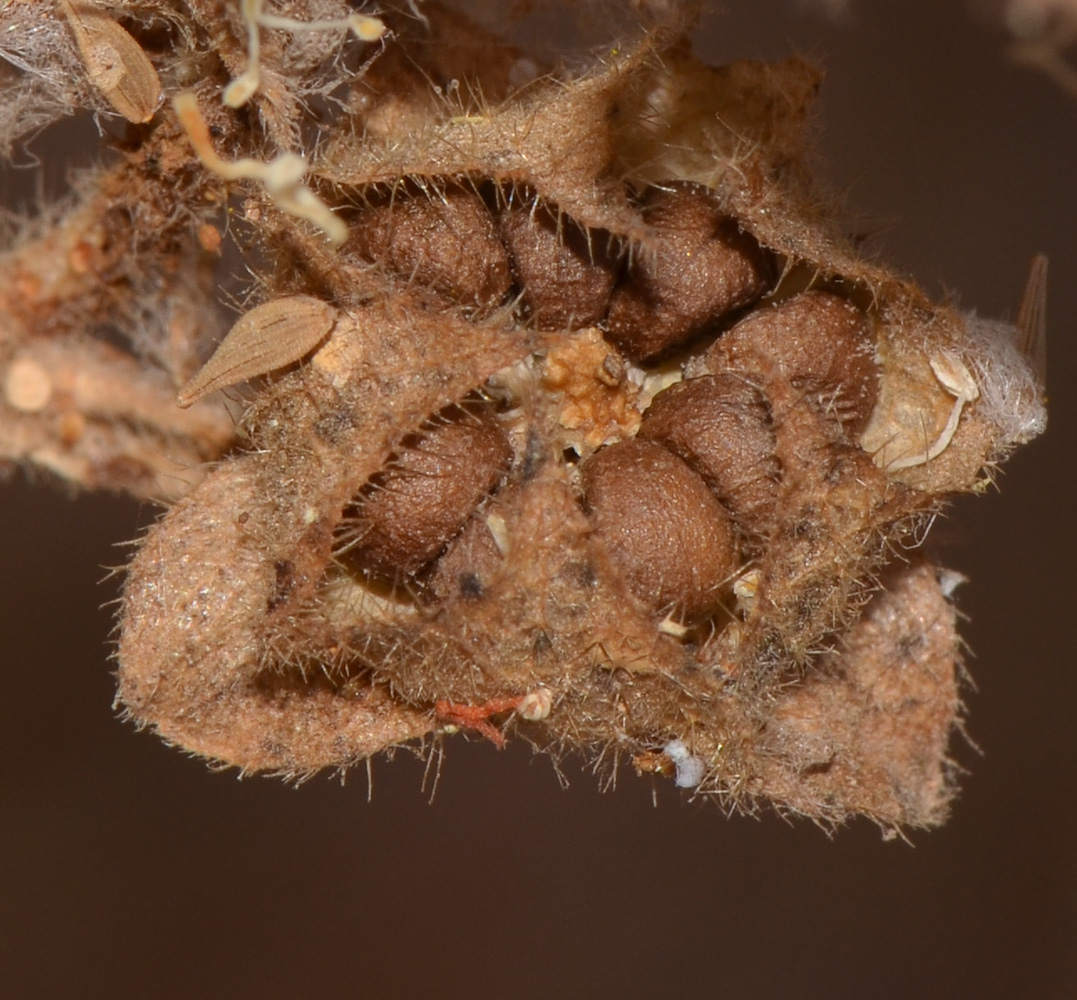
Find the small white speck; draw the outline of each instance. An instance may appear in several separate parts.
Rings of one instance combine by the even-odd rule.
[[[683,788],[696,788],[702,780],[705,772],[705,764],[702,759],[689,753],[686,744],[680,740],[672,740],[664,746],[663,752],[673,763],[676,769],[675,786]]]

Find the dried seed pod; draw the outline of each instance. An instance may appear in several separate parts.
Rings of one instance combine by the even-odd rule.
[[[870,319],[850,301],[830,292],[806,291],[780,304],[755,310],[718,340],[708,353],[706,361],[711,372],[727,369],[754,374],[765,382],[776,375],[810,397],[822,411],[840,421],[849,436],[855,438],[867,423],[878,397],[879,377]]]
[[[673,607],[675,613],[687,620],[697,619],[716,608],[724,584],[738,566],[734,527],[726,511],[705,482],[679,458],[655,442],[631,438],[597,451],[581,468],[587,506],[594,518],[596,530],[614,563],[619,567],[631,592],[656,610]]]
[[[544,205],[526,206],[518,203],[510,206],[500,214],[501,234],[512,255],[513,268],[522,291],[522,299],[536,325],[541,329],[576,329],[594,324],[604,317],[616,278],[616,262],[608,248],[608,234],[586,232],[563,215],[556,215]]]
[[[397,191],[385,200],[373,202],[361,211],[345,248],[370,261],[378,262],[397,275],[428,287],[446,302],[485,310],[498,306],[507,296],[511,287],[510,258],[498,235],[495,220],[481,197],[472,190],[454,185],[441,190]]]
[[[511,445],[495,417],[487,410],[457,406],[433,419],[422,432],[406,440],[394,458],[364,487],[353,510],[346,517],[340,537],[352,562],[366,572],[388,578],[413,574],[439,555],[449,541],[459,532],[482,499],[495,489],[512,459]]]
[[[606,323],[609,336],[635,358],[646,359],[680,343],[735,310],[750,304],[766,292],[774,272],[769,254],[730,217],[724,214],[713,196],[705,189],[685,183],[670,183],[649,192],[643,206],[645,220],[654,229],[654,245],[640,251],[613,294]]]
[[[780,468],[774,452],[775,442],[768,409],[761,392],[746,379],[728,373],[700,377],[675,384],[657,395],[643,417],[638,437],[663,445],[687,463],[712,488],[745,532],[764,535],[772,523],[779,490]]]
[[[62,10],[71,28],[91,82],[100,90],[115,110],[131,123],[144,123],[152,118],[160,102],[161,87],[155,68],[134,38],[121,26],[92,4],[83,2],[73,3],[68,0],[61,0]]]
[[[330,332],[336,320],[337,311],[325,302],[311,296],[299,295],[272,300],[253,309],[237,321],[205,365],[184,387],[177,396],[178,406],[187,407],[211,392],[287,366],[299,360],[322,342]]]

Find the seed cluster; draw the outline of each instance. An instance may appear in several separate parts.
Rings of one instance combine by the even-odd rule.
[[[653,187],[635,199],[654,234],[636,253],[615,253],[611,235],[591,233],[539,202],[525,208],[518,197],[456,185],[429,191],[400,190],[364,209],[346,252],[358,253],[425,302],[441,297],[456,302],[474,321],[513,297],[514,323],[543,330],[597,329],[602,360],[596,380],[623,398],[629,365],[641,375],[676,349],[683,355],[665,367],[683,378],[656,394],[635,427],[617,427],[605,448],[580,456],[567,441],[546,448],[573,457],[576,500],[590,519],[597,551],[628,594],[656,615],[683,626],[714,619],[747,559],[765,550],[777,516],[782,478],[768,390],[805,403],[832,425],[828,437],[849,441],[866,424],[877,397],[878,373],[870,321],[852,302],[833,293],[807,291],[743,313],[772,287],[777,264],[755,239],[719,209],[714,195],[701,187],[670,182]],[[527,463],[509,444],[521,414],[509,399],[498,414],[491,399],[475,397],[470,404],[453,405],[406,437],[381,469],[370,476],[337,528],[337,547],[354,571],[430,596],[475,593],[499,555],[495,537],[476,511]],[[446,552],[467,524],[467,538]]]
[[[866,424],[877,398],[878,374],[871,320],[855,304],[833,292],[808,290],[784,299],[774,295],[775,262],[753,237],[720,211],[713,191],[668,181],[635,198],[655,234],[637,253],[614,255],[611,235],[589,232],[540,202],[525,208],[518,197],[455,186],[432,191],[399,190],[361,213],[362,226],[349,245],[408,285],[421,301],[446,295],[474,319],[512,298],[514,322],[543,330],[595,330],[602,360],[592,381],[625,398],[629,366],[642,376],[676,349],[682,355],[664,366],[680,380],[656,393],[634,427],[616,426],[608,444],[581,457],[567,438],[546,448],[572,457],[576,497],[591,523],[597,548],[627,592],[653,613],[683,627],[713,619],[730,597],[733,580],[751,558],[763,552],[775,526],[782,482],[769,392],[777,393],[785,406],[807,405],[829,428],[823,437],[848,444]],[[500,415],[490,398],[446,410],[405,439],[383,467],[369,478],[338,528],[338,549],[359,572],[429,596],[478,593],[499,552],[495,535],[476,511],[527,464],[510,446],[521,412],[503,400]],[[769,291],[776,301],[750,307]],[[467,538],[449,548],[467,525]],[[567,366],[583,364],[583,350]]]

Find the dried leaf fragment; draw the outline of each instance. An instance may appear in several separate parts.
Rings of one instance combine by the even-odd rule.
[[[336,310],[326,303],[311,296],[300,295],[276,299],[255,308],[243,316],[233,327],[203,368],[184,386],[177,397],[178,405],[185,408],[212,392],[282,368],[299,360],[322,342],[331,331],[336,321]]]
[[[90,80],[104,95],[115,110],[132,123],[144,123],[152,118],[160,102],[162,94],[159,78],[153,65],[137,41],[121,26],[92,4],[80,2],[76,5],[68,0],[61,0],[62,9],[74,34]]]

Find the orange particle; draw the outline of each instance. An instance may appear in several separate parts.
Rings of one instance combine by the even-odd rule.
[[[214,224],[206,223],[200,226],[198,230],[198,240],[200,245],[205,251],[216,254],[220,252],[222,241],[222,236],[220,231]]]
[[[78,411],[70,410],[61,415],[58,425],[59,436],[63,444],[67,446],[72,446],[78,443],[85,433],[86,425],[85,417]]]
[[[68,251],[68,263],[71,271],[77,275],[86,275],[92,270],[92,257],[94,248],[84,240],[80,240]]]
[[[40,296],[43,285],[42,281],[38,275],[23,271],[16,276],[14,283],[15,286],[22,297],[29,300],[35,300]]]

